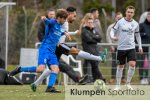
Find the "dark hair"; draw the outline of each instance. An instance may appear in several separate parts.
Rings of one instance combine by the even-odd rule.
[[[116,12],[115,16],[122,14],[121,12]]]
[[[76,8],[69,6],[71,7],[69,7],[65,10],[68,12],[72,12],[76,11]]]
[[[90,11],[90,13],[93,13],[97,11],[99,9],[95,8],[91,8]]]
[[[150,12],[148,12],[147,15],[150,15]]]
[[[126,7],[126,11],[127,9],[131,9],[135,10],[135,7],[130,5]]]
[[[47,10],[47,14],[48,13],[52,11],[56,12],[55,11],[55,10],[51,8]]]
[[[58,17],[66,19],[68,16],[68,14],[66,10],[64,9],[58,9],[56,13],[56,18],[58,18]]]
[[[150,11],[150,8],[148,8],[147,11]]]

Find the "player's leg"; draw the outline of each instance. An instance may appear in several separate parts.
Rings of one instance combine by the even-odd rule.
[[[42,73],[44,71],[45,67],[45,65],[39,65],[41,66],[36,67],[38,66],[21,66],[17,67],[12,71],[8,74],[11,76],[13,76],[21,72],[33,72]]]
[[[55,88],[54,86],[56,81],[57,75],[59,72],[59,66],[58,68],[59,63],[56,55],[54,54],[50,54],[49,58],[51,59],[48,61],[48,63],[50,66],[51,71],[50,75],[49,80],[46,91],[44,92],[51,92],[55,93],[59,93],[62,92],[56,89]]]
[[[125,62],[126,60],[126,51],[124,50],[118,50],[117,53],[117,64],[118,64],[116,72],[116,88],[113,90],[119,90],[120,89],[120,85],[123,71]]]
[[[59,93],[61,92],[57,90],[52,86],[54,85],[56,81],[57,75],[59,71],[58,65],[51,65],[49,70],[49,68],[46,68],[39,78],[33,83],[31,84],[31,88],[33,92],[35,92],[37,87],[44,79],[50,75],[49,82],[48,83],[48,87],[46,91],[53,92],[59,92]]]
[[[129,62],[129,67],[127,75],[127,85],[128,89],[133,89],[130,84],[133,76],[135,72],[136,58],[136,53],[134,49],[131,50],[130,49],[127,57],[127,61]]]
[[[56,47],[56,49],[55,53],[59,62],[59,68],[61,72],[65,73],[74,81],[78,83],[78,82],[83,83],[81,82],[87,78],[87,75],[85,75],[82,77],[79,75],[74,71],[72,66],[71,66],[61,59],[60,58],[62,54],[67,55],[68,56],[70,49],[70,47],[65,44],[60,44],[60,45]]]
[[[78,83],[80,78],[80,75],[75,72],[72,67],[73,66],[71,66],[62,60],[60,60],[59,63],[59,67],[60,71],[67,74],[73,81]]]
[[[72,54],[73,55],[77,55],[82,58],[90,60],[103,61],[105,61],[106,60],[107,50],[106,48],[103,53],[100,54],[100,56],[97,56],[84,51],[76,48],[75,47],[71,47],[71,48],[65,44],[60,44],[60,46],[67,49],[68,50],[70,51],[68,52],[69,51],[65,52],[64,50],[64,53]]]
[[[115,90],[119,90],[120,88],[121,80],[124,67],[124,65],[119,65],[117,66],[116,75],[116,86]]]
[[[45,70],[44,70],[45,68],[46,66],[44,65],[48,64],[50,67],[50,64],[48,63],[50,56],[49,58],[50,54],[49,52],[45,53],[43,50],[39,49],[39,53],[38,62],[39,68],[37,68],[37,72],[44,71],[40,77],[33,83],[31,84],[31,88],[33,92],[35,92],[37,87],[43,80],[44,78],[45,80],[45,76],[46,77],[50,74],[50,70],[46,70],[48,69]]]
[[[61,93],[60,92],[62,91],[55,89],[54,85],[55,85],[57,77],[57,75],[59,72],[59,67],[56,65],[51,65],[50,69],[51,67],[51,71],[48,84],[47,88],[45,92]]]
[[[69,52],[69,54],[77,55],[82,58],[90,60],[103,61],[104,61],[106,60],[107,50],[106,48],[102,54],[99,55],[101,56],[97,56],[84,51],[76,48],[74,47],[72,47]]]
[[[68,56],[70,49],[67,45],[63,44],[60,44],[60,45],[56,47],[56,49],[55,53],[59,62],[59,68],[61,72],[65,73],[76,82],[80,81],[79,80],[79,75],[77,75],[77,74],[73,69],[73,67],[72,67],[65,62],[61,59],[60,58],[62,54],[64,54]]]
[[[12,76],[13,76],[21,72],[33,72],[42,73],[44,71],[45,67],[45,58],[47,58],[47,56],[44,52],[44,50],[40,49],[39,50],[38,61],[38,65],[41,65],[39,67],[35,66],[20,66],[15,69],[12,71],[11,71],[9,75]]]
[[[40,76],[35,82],[31,84],[31,88],[33,92],[36,92],[37,87],[47,76],[48,78],[48,74],[49,76],[51,72],[47,67],[42,74]]]

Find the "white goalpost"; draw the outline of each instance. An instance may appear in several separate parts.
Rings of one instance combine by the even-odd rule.
[[[3,8],[5,9],[5,15],[6,13],[5,17],[6,15],[5,20],[5,51],[6,49],[5,54],[5,69],[7,69],[8,59],[8,36],[9,30],[8,32],[9,26],[9,21],[8,23],[9,19],[9,7],[13,5],[17,5],[16,4],[15,2],[0,2],[0,9]]]

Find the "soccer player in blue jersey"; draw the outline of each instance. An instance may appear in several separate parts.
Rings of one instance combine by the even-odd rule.
[[[92,55],[92,54],[87,53],[81,50],[79,50],[75,48],[71,48],[64,44],[64,40],[66,39],[61,39],[61,43],[60,45],[56,47],[56,52],[55,52],[57,56],[58,61],[59,60],[61,55],[63,54],[67,55],[70,54],[74,54],[79,55],[80,53],[80,57],[87,58],[85,59],[101,60],[101,57]],[[83,82],[82,80],[86,79],[85,77],[86,75],[82,77],[79,77],[79,75],[75,75],[77,74],[73,73],[73,70],[70,65],[66,64],[65,62],[61,60],[60,63],[60,67],[59,65],[60,71],[64,70],[67,75],[71,76],[72,79],[76,82]],[[22,67],[18,67],[10,73],[11,76],[15,75],[20,72],[35,72],[42,73],[45,68],[45,65],[37,67],[36,66],[32,66],[28,67],[28,66],[24,67],[20,66]],[[74,21],[76,16],[76,9],[72,7],[69,7],[66,9],[69,15],[68,16],[67,20],[66,20],[64,25],[63,23],[63,31],[64,29],[67,33],[68,31],[68,23],[70,23]],[[49,83],[45,92],[47,92],[51,91],[51,87],[49,87]],[[85,54],[83,55],[83,52]],[[88,57],[92,56],[91,57],[91,58]],[[84,56],[85,56],[86,57],[82,57]],[[36,82],[39,83],[41,82]],[[63,35],[62,37],[64,37]]]
[[[48,65],[48,68],[44,70],[44,71],[40,77],[38,77],[43,79],[46,78],[45,74],[46,72],[46,76],[48,72],[50,74],[50,78],[49,85],[50,86],[52,87],[52,91],[50,92],[57,92],[57,91],[53,86],[55,83],[57,75],[59,71],[58,65],[59,65],[57,58],[55,54],[56,44],[57,46],[60,37],[65,34],[68,37],[67,33],[63,32],[62,29],[62,25],[65,21],[68,15],[66,11],[67,10],[61,9],[59,9],[56,14],[56,19],[49,20],[45,17],[43,15],[42,19],[45,20],[46,26],[45,31],[45,35],[41,45],[39,49],[39,52],[38,65],[42,66],[47,65]],[[32,82],[31,87],[34,92],[36,91],[37,86],[36,81],[37,83],[38,79],[33,83]],[[50,68],[51,70],[51,71],[49,70]]]

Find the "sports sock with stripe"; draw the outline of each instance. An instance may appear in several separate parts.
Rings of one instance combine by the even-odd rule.
[[[120,85],[121,80],[123,71],[124,68],[119,68],[121,67],[117,66],[116,77],[116,85]]]
[[[130,85],[130,83],[135,71],[135,67],[131,67],[130,65],[128,70],[127,77],[127,83],[129,83]]]

